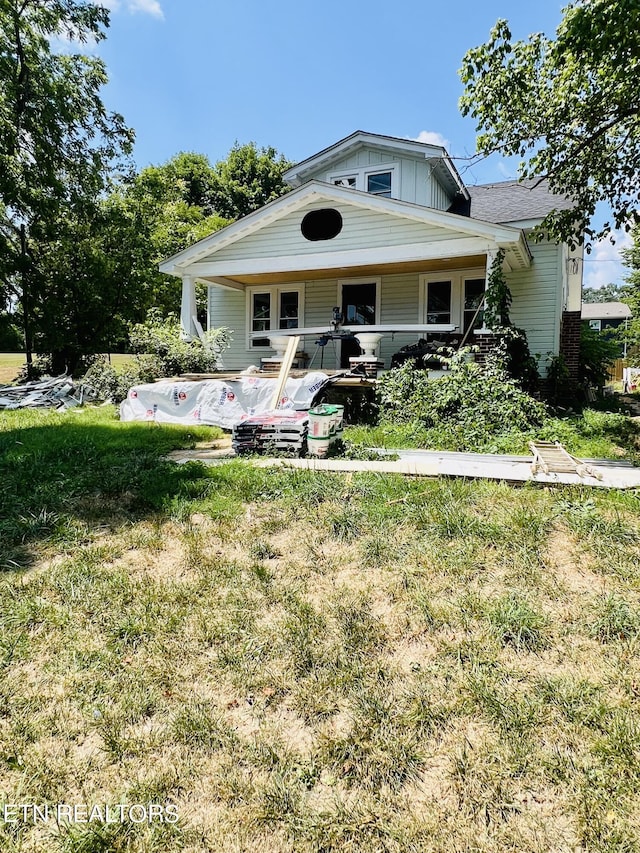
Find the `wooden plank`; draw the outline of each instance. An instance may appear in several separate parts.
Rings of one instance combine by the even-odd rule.
[[[278,377],[276,389],[272,398],[271,409],[276,410],[279,406],[279,402],[296,353],[300,342],[300,336],[295,336],[290,338],[287,346]]]

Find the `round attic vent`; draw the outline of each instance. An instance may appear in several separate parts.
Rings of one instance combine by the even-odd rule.
[[[334,209],[328,208],[326,209],[320,209],[308,212],[304,217],[301,224],[301,231],[303,236],[310,241],[320,241],[334,239],[342,231],[343,220],[340,212]]]

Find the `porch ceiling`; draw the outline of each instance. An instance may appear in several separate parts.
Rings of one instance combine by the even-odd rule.
[[[372,264],[360,266],[338,267],[327,269],[288,271],[237,275],[220,280],[214,276],[198,276],[201,280],[228,287],[239,286],[263,285],[328,279],[413,273],[423,273],[474,268],[477,267],[486,268],[486,255],[479,254],[470,256],[418,261],[395,262],[384,264]]]

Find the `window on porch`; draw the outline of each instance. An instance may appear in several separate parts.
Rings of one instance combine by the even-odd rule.
[[[458,326],[458,333],[463,335],[471,328],[481,328],[483,324],[483,310],[478,310],[484,298],[485,288],[485,277],[474,271],[466,271],[422,276],[423,297],[425,308],[424,322],[428,324],[444,324],[451,323]]]
[[[300,328],[301,324],[303,305],[303,294],[302,287],[281,287],[250,288],[247,292],[247,328],[252,333],[266,332],[265,338],[249,339],[248,348],[262,348],[270,346],[268,333],[280,330]]]

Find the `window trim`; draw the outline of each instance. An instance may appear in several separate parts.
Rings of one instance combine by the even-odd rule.
[[[335,180],[342,179],[355,178],[356,182],[355,189],[363,192],[367,192],[367,180],[370,175],[386,173],[391,173],[391,198],[396,199],[400,198],[399,188],[400,180],[400,164],[396,162],[376,165],[369,165],[350,169],[346,168],[342,170],[327,173],[326,179],[328,183],[334,184]],[[371,194],[379,197],[387,197],[381,194]]]
[[[451,323],[457,326],[461,335],[464,329],[464,284],[466,280],[483,279],[485,283],[485,292],[487,275],[485,266],[460,270],[446,270],[424,273],[419,276],[420,285],[419,292],[419,322],[427,324],[427,290],[430,283],[445,281],[451,281]]]
[[[246,332],[246,350],[252,352],[276,352],[270,347],[256,346],[252,339],[253,301],[253,294],[266,293],[270,295],[272,309],[271,316],[271,328],[264,334],[266,338],[277,335],[279,331],[280,315],[280,293],[285,292],[296,292],[298,296],[298,328],[302,328],[304,324],[304,296],[305,290],[304,283],[296,282],[297,283],[260,286],[261,285],[253,285],[246,288],[245,316]]]

